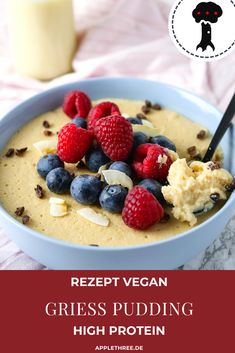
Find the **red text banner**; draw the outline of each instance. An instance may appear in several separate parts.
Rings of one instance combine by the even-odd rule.
[[[234,295],[234,287],[235,271],[230,271],[0,271],[1,287],[0,315],[1,325],[1,351],[6,352],[80,352],[84,353],[95,352],[121,352],[125,351],[150,353],[163,352],[218,352],[231,350],[234,330],[233,318],[235,314]]]

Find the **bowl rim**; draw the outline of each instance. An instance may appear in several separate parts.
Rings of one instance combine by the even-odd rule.
[[[152,247],[164,245],[174,241],[177,241],[190,235],[195,232],[197,232],[204,228],[211,223],[235,203],[235,198],[231,195],[224,205],[213,215],[203,222],[182,233],[170,236],[169,238],[153,242],[129,246],[120,246],[116,247],[106,246],[95,246],[79,244],[57,239],[49,235],[42,233],[22,224],[5,210],[0,203],[0,218],[2,217],[12,225],[17,227],[20,231],[25,232],[35,237],[40,240],[48,242],[55,245],[80,250],[107,252],[112,251],[114,252],[143,250]],[[199,102],[202,102],[211,108],[216,112],[216,119],[219,119],[222,113],[210,103],[203,98],[189,91],[173,85],[167,84],[153,80],[129,77],[95,77],[54,86],[42,92],[33,95],[15,106],[6,113],[0,120],[0,125],[5,123],[7,120],[9,115],[16,110],[23,108],[31,102],[40,97],[42,98],[48,94],[59,89],[68,87],[68,89],[81,83],[85,83],[87,81],[91,81],[95,83],[98,81],[130,81],[128,80],[156,84],[174,91],[185,93],[188,97],[197,98]]]

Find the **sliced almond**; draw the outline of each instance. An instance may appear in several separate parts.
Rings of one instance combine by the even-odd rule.
[[[160,154],[158,157],[157,161],[160,165],[161,168],[161,166],[166,164],[169,157],[165,154],[160,155],[162,154]]]
[[[49,203],[52,204],[65,204],[66,203],[64,199],[52,197],[49,199]]]
[[[80,216],[93,223],[102,226],[107,227],[109,224],[109,220],[106,216],[96,212],[92,209],[88,207],[87,208],[83,208],[77,211],[77,212]]]
[[[104,177],[102,171],[103,173],[103,171],[108,169],[109,163],[106,164],[101,166],[98,171],[98,175],[99,173],[101,177],[101,181],[104,181]]]
[[[127,119],[128,117],[129,119],[130,115],[126,113],[122,113],[121,116]]]
[[[149,121],[147,119],[143,119],[142,122],[143,125],[146,126],[151,127],[149,128],[154,128],[153,124]]]
[[[116,170],[103,170],[102,173],[104,177],[107,184],[112,185],[122,185],[123,187],[127,187],[130,191],[133,187],[133,183],[131,178],[124,173],[120,171]]]
[[[159,132],[156,128],[145,125],[133,124],[135,125],[132,125],[133,132],[141,132],[145,134],[146,136],[151,137],[157,136],[159,133]],[[142,121],[143,123],[143,120]]]
[[[66,204],[58,204],[52,203],[54,204],[50,204],[50,215],[54,217],[62,217],[68,214],[68,209]]]
[[[55,153],[57,150],[57,142],[52,140],[42,140],[33,144],[33,147],[39,152],[43,155],[51,153]]]
[[[172,160],[173,162],[179,158],[178,152],[177,154],[175,151],[174,151],[167,148],[165,148],[165,149]]]

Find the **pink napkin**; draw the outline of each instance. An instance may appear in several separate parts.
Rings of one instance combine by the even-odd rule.
[[[13,69],[9,53],[5,11],[6,1],[0,3],[0,82],[1,86],[0,95],[0,116],[22,100],[40,91],[49,87],[90,77],[99,76],[127,76],[140,77],[164,82],[178,86],[191,91],[207,99],[223,110],[226,106],[235,89],[235,52],[220,61],[209,63],[201,63],[192,60],[179,53],[170,40],[167,23],[170,6],[159,0],[137,0],[133,1],[121,0],[78,0],[74,4],[77,31],[86,33],[82,37],[78,51],[73,62],[73,67],[75,72],[45,83],[17,75]],[[12,268],[17,269],[38,269],[43,267],[22,253],[17,248],[7,237],[4,232],[0,230],[0,269]]]

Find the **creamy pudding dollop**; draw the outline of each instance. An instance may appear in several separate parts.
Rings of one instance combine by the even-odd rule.
[[[169,183],[169,186],[163,186],[162,191],[164,197],[166,201],[173,205],[172,213],[176,219],[187,222],[192,226],[197,223],[197,219],[196,214],[203,210],[209,210],[213,207],[215,202],[219,200],[226,200],[227,196],[225,187],[232,183],[233,177],[228,171],[219,167],[217,163],[211,162],[205,163],[197,161],[193,161],[188,165],[185,158],[181,159],[178,159],[171,165],[167,179]]]

